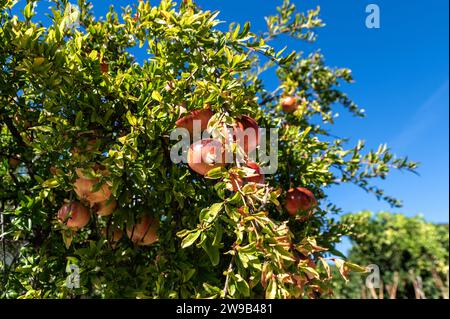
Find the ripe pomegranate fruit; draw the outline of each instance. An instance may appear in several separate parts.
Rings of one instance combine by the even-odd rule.
[[[98,178],[92,179],[78,178],[74,184],[74,189],[76,193],[81,200],[86,200],[92,205],[96,203],[104,202],[104,201],[108,200],[111,195],[110,185],[107,183],[101,185],[99,190],[93,192],[92,190],[96,184],[98,184],[100,180]]]
[[[137,223],[132,226],[127,228],[127,234],[130,239],[134,243],[138,245],[150,245],[158,240],[157,231],[159,227],[159,222],[158,220],[148,216],[144,216]]]
[[[259,127],[255,119],[245,115],[243,115],[236,121],[236,125],[234,131],[236,141],[243,149],[246,154],[256,149],[260,142]]]
[[[94,186],[100,182],[100,178],[91,178],[85,174],[81,168],[77,168],[76,172],[79,178],[75,181],[74,185],[74,189],[76,193],[80,199],[88,201],[92,205],[102,202],[106,201],[110,198],[111,194],[110,183],[106,183],[102,184],[98,190],[94,192],[92,190]],[[98,164],[94,164],[93,169],[96,173],[100,172],[102,176],[109,176],[109,171],[105,169],[103,165]]]
[[[78,146],[73,147],[70,151],[73,157],[74,156],[76,157],[81,156],[86,156],[88,153],[92,153],[94,151],[98,148],[97,140],[95,139],[91,139],[84,143],[80,143],[80,145]]]
[[[101,62],[100,65],[100,69],[102,73],[108,73],[109,69],[109,64],[106,62]]]
[[[101,230],[102,236],[106,237],[110,242],[115,243],[119,241],[123,236],[124,233],[123,232],[120,228],[114,227],[110,227],[107,232],[107,228],[106,227]]]
[[[301,187],[292,188],[287,191],[286,197],[285,208],[292,217],[302,212],[308,212],[318,204],[313,193],[309,190],[305,188]]]
[[[56,168],[55,166],[51,166],[49,169],[49,170],[52,175],[56,175],[61,172],[61,170]]]
[[[117,206],[117,201],[114,199],[108,199],[108,200],[101,202],[95,204],[94,207],[95,212],[100,216],[108,216],[110,215],[116,210]]]
[[[105,166],[97,163],[96,163],[92,166],[92,170],[97,174],[101,174],[103,176],[109,176],[110,174],[110,173],[106,168]],[[93,176],[90,177],[87,173],[86,175],[83,168],[78,168],[75,170],[78,177],[81,178],[85,179],[89,179]]]
[[[87,225],[90,219],[90,213],[88,209],[79,202],[71,202],[73,203],[63,205],[58,212],[58,219],[62,222],[68,227],[75,230],[78,230],[82,228]]]
[[[296,98],[292,96],[288,96],[288,97],[283,98],[282,103],[282,107],[284,112],[289,113],[291,113],[298,109],[298,103]]]
[[[192,144],[189,149],[187,158],[189,167],[196,172],[204,176],[210,170],[217,167],[225,166],[225,151],[222,143],[218,140],[209,138],[198,141]]]
[[[201,131],[205,130],[207,127],[208,123],[210,119],[213,115],[214,114],[210,109],[206,108],[207,109],[193,111],[178,120],[177,119],[176,126],[178,127],[187,129],[191,135],[191,137],[193,133],[194,123],[195,120],[200,121],[200,125]]]

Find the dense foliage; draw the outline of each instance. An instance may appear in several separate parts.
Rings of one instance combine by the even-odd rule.
[[[422,216],[408,217],[401,214],[393,214],[386,212],[381,212],[375,214],[366,211],[355,214],[349,214],[342,217],[342,222],[350,227],[349,236],[353,245],[348,254],[349,260],[366,265],[375,264],[379,267],[382,286],[380,285],[384,293],[380,294],[380,288],[375,289],[375,296],[389,298],[448,298],[449,237],[448,224],[435,224],[426,222]],[[362,289],[365,290],[365,276],[350,275],[350,282],[346,284],[336,281],[335,296],[341,298],[361,298]],[[367,298],[373,298],[371,292],[366,291]]]
[[[314,29],[322,26],[318,9],[302,14],[287,0],[267,22],[267,30],[259,34],[251,32],[249,23],[242,25],[231,24],[227,33],[218,29],[217,12],[203,11],[190,0],[178,4],[165,0],[153,6],[147,1],[140,1],[118,13],[112,7],[104,20],[93,17],[90,2],[79,0],[77,7],[66,0],[53,0],[48,10],[37,1],[0,0],[0,157],[0,207],[4,221],[2,226],[3,278],[0,295],[5,298],[87,297],[169,298],[192,297],[265,297],[269,298],[318,297],[329,292],[329,256],[339,254],[333,247],[345,230],[332,217],[339,209],[327,201],[326,188],[339,183],[353,183],[394,205],[401,204],[370,183],[372,179],[385,178],[391,169],[415,170],[416,163],[393,156],[385,145],[374,151],[366,151],[362,140],[351,148],[345,139],[335,138],[330,132],[337,106],[342,105],[357,117],[364,114],[339,88],[340,83],[352,81],[350,69],[328,67],[319,51],[307,56],[288,50],[277,52],[268,44],[277,36],[286,35],[306,42],[315,40]],[[243,174],[239,168],[216,169],[207,179],[195,173],[184,163],[173,164],[169,151],[176,142],[169,138],[183,106],[188,112],[208,106],[225,124],[244,114],[255,118],[261,128],[278,128],[278,170],[265,178],[265,184],[229,191],[230,170]],[[74,188],[81,173],[97,181],[92,192],[107,187],[117,202],[117,208],[112,215],[100,217],[90,208],[90,222],[79,230],[68,229],[57,218],[57,211],[66,203],[85,200]],[[285,193],[290,187],[306,186],[319,202],[312,215],[289,216],[283,207]],[[158,241],[148,246],[136,245],[121,232],[144,216],[158,222]],[[267,90],[259,75],[265,70],[278,74],[279,86],[273,93]],[[283,113],[280,100],[292,95],[300,102],[294,113]],[[80,286],[69,288],[66,279],[74,269],[79,269]],[[338,262],[344,275],[348,269],[365,270],[351,264]],[[146,54],[142,63],[131,52]],[[117,231],[119,241],[115,242],[110,230]],[[12,14],[19,6],[23,15]],[[43,13],[48,15],[44,23],[40,22]]]

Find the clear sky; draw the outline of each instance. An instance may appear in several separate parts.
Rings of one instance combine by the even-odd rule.
[[[346,92],[366,111],[367,117],[362,119],[349,116],[343,109],[333,130],[335,134],[350,138],[354,142],[361,138],[366,140],[368,146],[375,147],[380,143],[388,143],[396,154],[403,156],[408,155],[411,159],[423,163],[419,169],[420,176],[408,173],[395,172],[385,180],[377,183],[385,189],[387,193],[403,200],[403,208],[393,209],[353,186],[340,186],[330,189],[330,199],[349,213],[369,208],[374,211],[387,210],[413,215],[422,213],[427,220],[435,222],[449,222],[449,90],[448,57],[449,53],[448,34],[448,0],[358,0],[321,0],[307,1],[293,0],[299,8],[306,9],[321,7],[321,16],[327,26],[318,31],[318,39],[313,45],[300,41],[290,41],[284,38],[274,43],[278,48],[287,45],[305,52],[320,48],[330,66],[348,67],[353,70],[355,83],[345,87]],[[271,14],[282,1],[244,0],[198,0],[199,4],[205,9],[222,11],[218,18],[227,22],[251,22],[254,31],[265,30],[264,16]],[[381,29],[369,29],[365,27],[366,7],[370,2],[380,6]],[[100,16],[106,11],[105,1],[94,0],[93,4]],[[277,87],[276,78],[270,74],[265,77],[269,87]],[[113,1],[117,5],[132,4],[133,0]]]
[[[333,129],[334,134],[350,138],[354,142],[361,138],[366,140],[367,145],[375,148],[380,143],[388,143],[396,154],[403,156],[408,155],[411,159],[423,163],[419,169],[420,176],[408,173],[394,172],[387,179],[376,183],[385,189],[387,194],[403,199],[404,208],[393,209],[353,186],[340,186],[329,189],[330,199],[346,212],[354,212],[365,209],[376,211],[389,210],[410,215],[422,213],[427,220],[434,222],[449,222],[449,68],[448,19],[449,0],[338,0],[313,0],[307,1],[293,0],[302,10],[321,6],[321,16],[327,26],[318,31],[318,39],[315,45],[283,38],[273,43],[280,48],[286,44],[293,48],[307,52],[320,48],[330,66],[348,67],[352,69],[356,83],[344,87],[346,91],[358,105],[366,110],[367,117],[362,119],[351,117],[344,110]],[[256,0],[198,0],[199,4],[205,9],[222,11],[218,18],[227,22],[251,22],[253,31],[263,31],[265,26],[264,16],[271,14],[282,1]],[[370,2],[380,6],[381,29],[369,29],[365,27],[366,7]],[[98,16],[104,15],[109,4],[113,3],[117,6],[136,3],[137,0],[108,1],[93,0],[95,11]],[[276,77],[268,73],[265,79],[269,87],[277,87]],[[41,4],[38,11],[43,9]]]
[[[344,88],[358,105],[366,110],[366,117],[362,119],[352,117],[342,111],[333,130],[337,135],[348,137],[353,141],[362,138],[366,140],[367,146],[376,147],[381,143],[387,143],[397,155],[409,157],[422,163],[418,171],[420,176],[408,173],[394,172],[385,180],[377,182],[387,193],[403,200],[404,207],[396,209],[351,185],[333,187],[329,192],[330,200],[342,208],[344,212],[355,212],[365,209],[375,211],[388,210],[409,215],[423,214],[429,222],[449,222],[449,55],[449,0],[338,0],[318,0],[308,1],[292,0],[299,8],[310,9],[320,5],[321,17],[327,25],[318,31],[318,40],[312,45],[297,41],[288,41],[284,38],[275,43],[278,47],[287,45],[305,52],[320,48],[330,66],[348,67],[353,70],[355,83]],[[265,24],[263,17],[272,14],[275,5],[283,1],[239,0],[199,0],[204,9],[221,10],[220,19],[226,21],[251,22],[254,30],[264,30]],[[365,28],[366,6],[371,3],[377,4],[380,8],[381,22],[380,29]],[[275,76],[268,76],[267,80],[273,87],[277,85]],[[343,252],[349,248],[348,242],[344,241],[339,248]]]
[[[330,199],[349,213],[369,208],[374,211],[387,210],[413,215],[422,213],[427,220],[435,222],[449,222],[449,131],[448,18],[449,0],[373,0],[369,1],[339,0],[295,1],[297,6],[307,9],[321,6],[321,16],[327,26],[318,31],[319,36],[315,44],[311,45],[303,42],[282,40],[275,44],[280,47],[286,44],[305,52],[320,48],[330,66],[345,66],[353,70],[356,83],[345,87],[345,91],[366,111],[366,118],[360,119],[341,112],[333,131],[338,135],[348,137],[353,141],[362,138],[366,140],[368,146],[375,147],[380,143],[388,143],[394,152],[402,156],[408,155],[412,159],[422,163],[418,176],[408,173],[395,172],[385,180],[376,183],[385,189],[387,193],[403,200],[404,206],[398,209],[393,209],[353,186],[337,186],[330,190]],[[241,0],[213,1],[200,0],[202,8],[221,11],[220,20],[241,22],[250,21],[255,30],[263,30],[265,26],[264,16],[271,14],[275,5],[282,1]],[[371,2],[380,7],[381,29],[369,29],[365,27],[366,7]],[[268,76],[269,85],[276,85],[276,78]]]

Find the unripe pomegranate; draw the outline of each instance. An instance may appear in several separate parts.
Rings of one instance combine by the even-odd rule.
[[[289,189],[286,195],[286,200],[285,207],[288,212],[292,217],[302,212],[308,212],[318,204],[313,193],[309,190],[305,188],[300,187]]]
[[[127,228],[127,234],[130,239],[134,243],[138,245],[150,245],[154,243],[158,240],[157,231],[159,227],[159,222],[158,220],[148,216],[143,216],[139,221],[139,222],[130,227]]]
[[[298,109],[298,103],[296,98],[292,96],[288,96],[288,97],[283,98],[282,103],[282,107],[284,112],[289,113],[291,113]]]
[[[204,139],[196,142],[191,145],[189,149],[187,158],[189,167],[196,172],[204,176],[210,170],[217,167],[225,166],[225,151],[222,143],[215,139]]]
[[[81,229],[88,224],[90,217],[90,213],[88,209],[79,202],[71,202],[73,203],[63,205],[58,212],[58,219],[66,225],[66,226],[75,230]]]

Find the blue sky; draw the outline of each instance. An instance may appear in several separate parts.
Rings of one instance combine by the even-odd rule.
[[[428,1],[380,0],[362,1],[342,0],[296,1],[299,7],[307,9],[320,5],[322,18],[327,26],[318,31],[319,36],[315,44],[311,45],[297,41],[287,41],[283,38],[275,44],[280,47],[286,44],[293,48],[306,52],[320,48],[330,66],[348,67],[353,70],[355,83],[345,87],[346,92],[366,111],[366,118],[357,119],[342,111],[333,130],[337,135],[348,137],[353,141],[364,138],[370,148],[386,142],[397,155],[409,157],[422,163],[419,170],[420,176],[408,173],[394,172],[386,180],[377,182],[387,193],[403,200],[404,206],[396,209],[351,185],[340,185],[329,190],[330,200],[342,208],[344,212],[355,212],[366,209],[374,211],[388,210],[409,215],[423,214],[428,221],[441,223],[449,221],[449,130],[448,17],[448,0],[434,0]],[[246,0],[208,1],[198,1],[204,8],[221,10],[221,20],[241,22],[250,21],[255,29],[264,29],[265,23],[262,17],[271,14],[275,1]],[[373,2],[380,7],[381,29],[369,29],[365,27],[366,5]],[[350,246],[348,240],[344,239],[337,249],[346,252]],[[276,78],[268,76],[267,81],[272,85],[276,85]]]
[[[345,86],[345,90],[359,106],[366,110],[366,117],[362,119],[355,118],[342,111],[332,131],[337,135],[351,138],[351,140],[365,139],[368,147],[376,147],[381,143],[387,143],[395,153],[422,163],[419,169],[419,176],[405,172],[394,172],[385,180],[377,182],[387,193],[401,199],[404,204],[402,208],[393,209],[387,204],[351,185],[340,185],[329,190],[330,200],[342,208],[344,212],[355,212],[366,209],[374,211],[388,210],[409,215],[423,214],[429,222],[449,222],[449,85],[448,0],[373,0],[369,1],[337,0],[294,1],[299,7],[306,9],[321,7],[321,17],[327,25],[318,31],[318,40],[312,45],[297,41],[288,41],[284,38],[275,43],[279,48],[285,45],[306,52],[320,48],[330,66],[348,67],[353,70],[355,84]],[[264,16],[271,14],[273,7],[282,1],[241,0],[213,1],[199,0],[204,9],[221,10],[220,20],[242,22],[251,21],[253,28],[263,30],[265,26]],[[377,4],[380,8],[381,20],[380,29],[369,29],[365,28],[366,6],[371,3]],[[345,253],[350,245],[345,239],[338,248]],[[268,76],[269,85],[277,85],[274,76]]]
[[[381,0],[362,1],[340,0],[302,1],[296,0],[296,4],[303,9],[321,7],[321,16],[327,26],[318,31],[318,40],[312,45],[298,41],[288,41],[284,38],[275,43],[279,48],[286,44],[293,48],[307,52],[320,47],[329,66],[344,66],[353,70],[355,84],[345,86],[345,90],[366,112],[366,118],[360,119],[348,115],[345,111],[341,112],[333,131],[336,135],[348,137],[353,141],[362,138],[367,141],[367,146],[374,147],[381,143],[388,143],[396,154],[408,157],[423,164],[419,169],[420,176],[408,173],[395,172],[385,180],[375,183],[384,188],[386,192],[403,200],[404,207],[392,210],[386,203],[380,201],[351,185],[334,187],[329,192],[331,200],[348,212],[370,209],[374,211],[387,210],[413,215],[422,213],[427,220],[435,222],[449,222],[449,163],[448,52],[448,0],[423,1]],[[241,22],[250,21],[255,30],[263,30],[265,26],[263,16],[269,15],[280,1],[237,0],[217,1],[200,0],[202,8],[221,11],[220,20]],[[365,28],[366,6],[369,2],[380,6],[381,29],[369,29]],[[276,85],[276,79],[272,76],[267,76],[268,85]]]
[[[344,86],[345,90],[356,103],[366,110],[367,118],[359,119],[348,115],[345,111],[341,112],[332,133],[349,138],[354,142],[361,138],[366,140],[368,146],[375,148],[381,143],[388,143],[394,152],[401,156],[408,155],[411,159],[423,163],[419,169],[420,176],[408,173],[394,172],[386,180],[377,182],[387,193],[403,200],[404,208],[393,209],[350,184],[329,189],[330,199],[347,213],[367,209],[375,211],[388,210],[409,215],[423,214],[427,220],[434,222],[449,222],[449,90],[448,57],[449,51],[448,36],[448,0],[368,0],[315,0],[307,1],[293,0],[302,10],[321,6],[321,16],[327,26],[318,31],[318,40],[313,44],[283,38],[272,43],[279,48],[288,45],[293,49],[309,52],[320,48],[330,66],[348,67],[353,70],[356,83]],[[199,4],[205,9],[222,11],[218,18],[227,22],[251,22],[253,31],[264,30],[265,22],[263,17],[271,14],[282,1],[242,0],[198,0]],[[380,6],[381,29],[369,29],[365,27],[366,7],[370,2]],[[98,16],[105,14],[110,3],[120,6],[138,2],[133,0],[111,1],[93,0],[95,11]],[[276,77],[269,73],[264,76],[268,87],[277,87]]]

